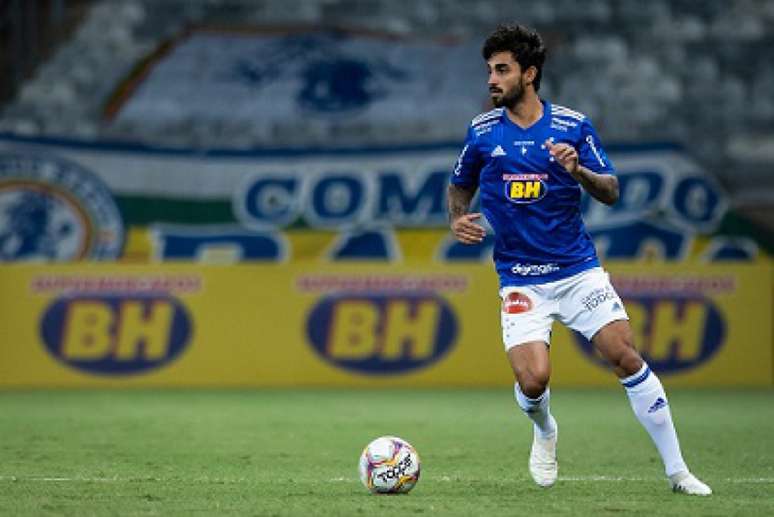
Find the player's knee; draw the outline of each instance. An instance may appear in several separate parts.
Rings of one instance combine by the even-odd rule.
[[[549,379],[547,373],[543,374],[540,372],[535,372],[537,373],[522,376],[519,380],[520,389],[527,397],[535,399],[541,396],[545,391],[548,385]]]
[[[644,362],[638,352],[631,345],[623,345],[618,348],[617,352],[608,358],[611,365],[619,376],[628,376],[637,373],[641,368]]]
[[[630,347],[621,358],[617,367],[623,371],[625,375],[633,375],[641,369],[644,362],[638,352],[634,349]]]

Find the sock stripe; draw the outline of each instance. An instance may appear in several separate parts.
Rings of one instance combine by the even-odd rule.
[[[622,380],[621,383],[625,388],[631,388],[641,383],[647,379],[651,372],[650,368],[647,365],[645,371],[640,375],[635,378],[626,381]]]

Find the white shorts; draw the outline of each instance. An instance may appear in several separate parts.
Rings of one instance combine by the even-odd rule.
[[[580,333],[589,340],[605,325],[615,320],[628,320],[628,316],[620,298],[610,283],[609,276],[602,268],[596,267],[561,280],[543,284],[522,286],[510,286],[500,289],[500,295],[502,300],[501,317],[504,344],[506,351],[514,346],[533,341],[542,341],[550,345],[551,328],[554,321],[558,320],[570,328]]]

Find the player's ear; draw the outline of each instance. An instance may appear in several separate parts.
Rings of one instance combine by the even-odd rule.
[[[529,66],[525,71],[523,74],[524,79],[526,84],[532,84],[534,81],[537,75],[537,68],[534,66]]]

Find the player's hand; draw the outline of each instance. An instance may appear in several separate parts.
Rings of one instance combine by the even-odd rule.
[[[454,235],[461,243],[470,245],[474,244],[478,244],[482,242],[486,234],[485,229],[479,224],[474,222],[481,217],[481,213],[469,213],[458,217],[451,222],[451,228]]]
[[[544,144],[551,156],[553,156],[558,163],[564,167],[567,172],[574,176],[577,174],[579,167],[579,160],[577,150],[568,144],[564,143],[555,144],[550,140],[546,140]]]

